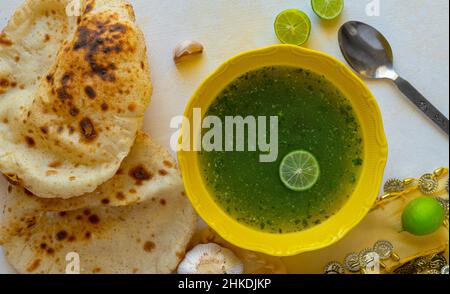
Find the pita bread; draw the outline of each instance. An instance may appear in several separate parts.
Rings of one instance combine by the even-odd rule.
[[[70,198],[92,192],[101,184],[113,177],[123,160],[128,154],[138,131],[142,127],[143,116],[150,99],[152,89],[143,34],[136,26],[132,7],[124,0],[82,0],[80,17],[68,16],[66,10],[69,0],[28,0],[16,12],[0,36],[0,171],[12,181],[18,183],[37,196],[45,198]]]
[[[7,242],[13,236],[31,226],[36,222],[36,217],[43,212],[66,212],[85,208],[126,206],[154,199],[161,198],[175,190],[180,186],[181,179],[175,162],[168,152],[158,145],[151,141],[149,137],[143,133],[139,133],[129,155],[123,162],[117,173],[112,179],[101,185],[94,192],[69,199],[46,199],[35,196],[21,186],[12,184],[4,185],[5,189],[0,198],[0,244]]]
[[[21,187],[10,184],[7,192],[2,199],[3,216],[0,220],[0,242],[4,243],[5,255],[12,265],[21,273],[66,273],[66,255],[74,251],[80,256],[81,273],[170,273],[176,269],[195,230],[197,222],[197,216],[185,194],[182,181],[174,161],[166,151],[154,143],[144,133],[139,133],[130,154],[123,162],[118,174],[102,185],[93,193],[70,199],[45,199],[34,196]]]
[[[173,272],[183,257],[186,248],[196,227],[196,215],[189,201],[183,194],[183,186],[180,180],[180,185],[162,198],[149,200],[129,206],[115,207],[100,207],[63,213],[44,213],[37,218],[35,224],[14,237],[4,245],[5,255],[7,259],[19,273],[41,273],[56,274],[65,273],[67,254],[74,252],[79,256],[81,273],[129,274],[133,273],[154,274],[152,273],[164,274]]]

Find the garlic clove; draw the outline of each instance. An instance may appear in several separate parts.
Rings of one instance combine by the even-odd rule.
[[[204,46],[200,43],[196,41],[188,40],[187,40],[178,44],[175,49],[173,58],[175,63],[177,64],[185,60],[187,57],[195,55],[202,54],[204,50]]]
[[[214,243],[210,243],[208,244],[201,244],[196,246],[186,254],[185,259],[180,264],[178,268],[178,274],[242,274],[244,270],[244,266],[242,262],[231,250],[222,247]]]

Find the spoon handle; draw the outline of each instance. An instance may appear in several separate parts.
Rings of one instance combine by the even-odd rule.
[[[417,90],[407,81],[400,77],[398,77],[394,82],[404,95],[410,100],[424,113],[439,127],[449,136],[449,121],[447,117],[446,117],[434,106]]]

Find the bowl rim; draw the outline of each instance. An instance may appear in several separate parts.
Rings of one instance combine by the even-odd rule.
[[[336,58],[325,53],[292,45],[272,45],[266,47],[245,51],[225,61],[202,82],[191,97],[185,109],[184,116],[188,118],[192,117],[192,111],[200,96],[204,94],[204,89],[232,66],[236,66],[242,58],[253,58],[280,52],[312,57],[326,60],[331,66],[335,66],[341,74],[358,87],[362,98],[370,109],[373,126],[369,127],[371,135],[367,134],[367,129],[363,132],[364,140],[370,137],[373,151],[370,167],[366,164],[367,154],[364,161],[362,174],[355,188],[364,185],[367,195],[356,198],[357,188],[347,202],[335,215],[321,224],[305,230],[292,233],[272,234],[254,229],[240,223],[223,211],[215,201],[203,182],[193,181],[192,175],[202,178],[198,169],[197,151],[178,151],[177,154],[180,168],[187,195],[196,211],[208,225],[227,241],[241,248],[274,256],[290,256],[327,247],[342,239],[349,231],[359,224],[370,211],[379,193],[388,155],[388,147],[380,109],[375,98],[365,83],[349,68]],[[343,213],[343,209],[354,202],[360,205],[356,212],[350,216],[340,217],[345,223],[338,225],[326,225]],[[367,118],[363,118],[358,115],[361,125],[367,124]],[[352,199],[364,198],[364,201],[356,202]],[[253,69],[243,69],[241,75]],[[370,174],[371,178],[362,178],[365,174]],[[362,183],[362,179],[371,180],[366,183]],[[352,105],[357,103],[349,99]],[[182,124],[180,134],[185,126]],[[232,82],[233,78],[227,82]]]

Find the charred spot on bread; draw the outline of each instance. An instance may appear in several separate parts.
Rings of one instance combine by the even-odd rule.
[[[111,82],[116,82],[116,77],[114,71],[118,68],[114,63],[110,61],[109,55],[121,53],[127,44],[125,34],[129,28],[127,25],[119,23],[110,23],[114,20],[109,19],[102,21],[98,19],[90,19],[87,21],[82,21],[76,32],[77,39],[73,46],[73,50],[76,51],[84,50],[84,58],[89,65],[92,74],[96,75],[104,81]]]
[[[36,145],[35,141],[32,137],[28,136],[26,136],[25,139],[28,146],[29,147],[31,148],[35,146]]]
[[[8,46],[8,47],[13,45],[13,43],[4,33],[0,32],[0,45]]]
[[[144,251],[149,252],[153,251],[155,249],[156,245],[155,243],[151,241],[146,241],[148,242],[145,242],[143,247]]]
[[[88,219],[91,224],[95,224],[94,225],[99,223],[100,222],[100,218],[96,215],[94,214],[90,216],[89,217]]]
[[[71,108],[70,106],[69,113],[70,115],[74,117],[76,117],[80,112],[80,111],[77,107],[73,106]]]
[[[58,98],[63,102],[67,100],[73,99],[73,96],[69,94],[65,88],[63,87],[61,87],[56,90]]]
[[[86,141],[90,142],[96,139],[97,135],[94,125],[91,119],[90,119],[86,117],[82,119],[79,124],[81,133],[83,137]]]
[[[95,0],[91,0],[86,6],[84,12],[84,14],[87,14],[92,11],[95,5]]]
[[[86,86],[84,89],[84,90],[86,94],[89,98],[94,99],[96,98],[96,93],[94,89],[90,86]]]
[[[108,109],[109,108],[107,103],[102,103],[101,106],[102,111],[107,111]]]
[[[30,263],[26,269],[27,272],[30,273],[34,272],[35,271],[40,267],[41,263],[41,259],[36,259],[34,260]]]
[[[48,74],[46,77],[46,79],[49,83],[53,82],[53,75],[52,74]]]
[[[60,230],[62,231],[57,232],[55,237],[57,237],[55,238],[59,241],[62,241],[66,239],[68,235],[68,233],[64,230]]]
[[[125,195],[121,192],[119,192],[116,194],[116,198],[121,201],[125,200],[126,199]]]
[[[136,180],[136,184],[138,185],[142,185],[142,182],[145,181],[152,179],[153,175],[151,172],[147,171],[147,170],[143,165],[139,165],[131,169],[130,168],[129,175]]]

